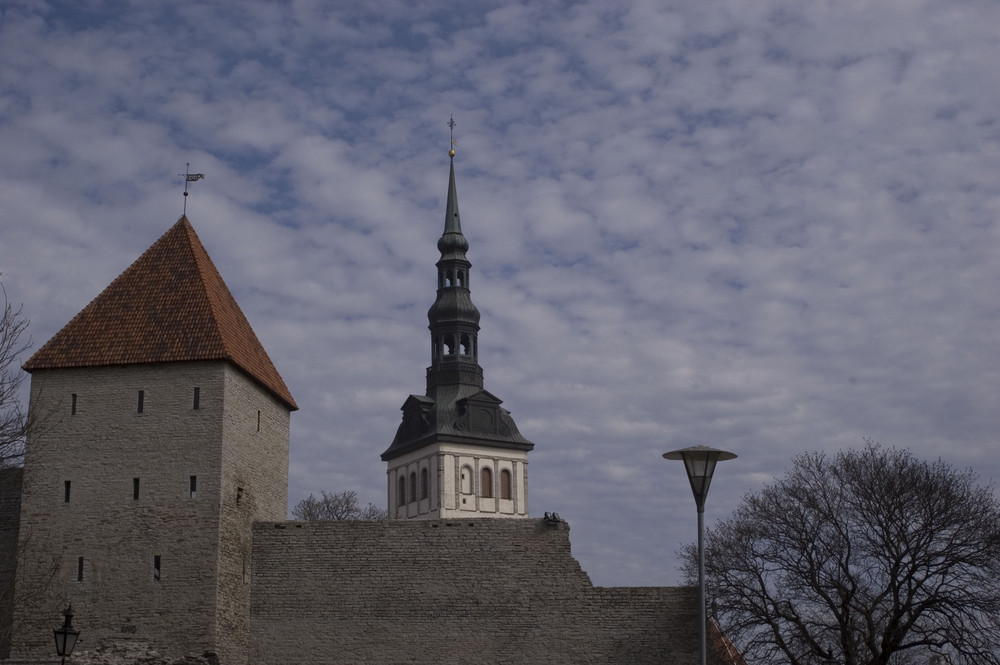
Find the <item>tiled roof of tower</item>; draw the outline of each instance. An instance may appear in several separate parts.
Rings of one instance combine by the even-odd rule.
[[[229,360],[258,382],[292,410],[298,409],[296,403],[186,217],[182,216],[176,223],[25,363],[26,370],[190,361]]]

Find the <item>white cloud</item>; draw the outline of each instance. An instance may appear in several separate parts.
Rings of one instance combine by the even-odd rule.
[[[537,443],[530,472],[533,513],[556,510],[572,522],[574,551],[597,584],[673,583],[676,546],[693,539],[693,509],[682,470],[658,458],[663,451],[701,442],[732,449],[741,457],[722,466],[709,503],[709,520],[729,513],[742,493],[783,470],[796,452],[857,445],[865,434],[998,477],[994,454],[1000,374],[996,336],[1000,194],[996,23],[1000,7],[980,1],[679,3],[503,3],[491,11],[426,3],[380,3],[378,10],[299,0],[287,2],[132,4],[115,13],[81,3],[8,3],[0,17],[0,196],[4,202],[0,267],[10,297],[24,301],[37,346],[60,328],[179,216],[184,164],[208,177],[192,186],[188,214],[303,410],[293,416],[290,500],[323,490],[357,489],[363,501],[384,502],[382,452],[393,436],[406,395],[423,391],[429,344],[425,313],[434,298],[436,243],[444,219],[449,115],[456,119],[458,185],[463,227],[471,243],[473,299],[483,313],[480,353],[488,389],[506,401],[525,436]]]

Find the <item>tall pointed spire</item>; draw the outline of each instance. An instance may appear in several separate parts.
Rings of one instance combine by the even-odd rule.
[[[483,371],[478,361],[480,312],[472,302],[470,287],[471,264],[465,256],[470,244],[462,232],[452,148],[444,229],[437,245],[441,255],[436,264],[438,276],[436,298],[427,315],[432,344],[431,363],[426,372],[426,395],[411,395],[402,406],[403,418],[393,441],[381,458],[389,463],[390,517],[441,517],[473,514],[522,517],[527,515],[526,455],[535,445],[523,437],[500,399],[483,389]]]

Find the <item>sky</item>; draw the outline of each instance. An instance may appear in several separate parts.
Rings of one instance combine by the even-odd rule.
[[[662,460],[662,452],[702,444],[733,451],[739,458],[719,464],[706,507],[707,525],[732,513],[744,494],[783,474],[797,454],[862,446],[865,437],[978,472],[984,484],[1000,476],[1000,223],[1000,4],[992,0],[609,0],[500,2],[259,0],[189,2],[4,0],[0,5],[0,276],[10,300],[23,304],[36,350],[181,217],[185,166],[207,177],[191,184],[186,214],[301,408],[292,415],[289,502],[323,491],[356,490],[363,503],[386,504],[384,451],[394,436],[407,395],[422,392],[431,349],[426,313],[433,302],[448,179],[449,117],[455,120],[457,190],[470,259],[472,298],[482,313],[479,342],[486,389],[500,398],[535,449],[529,456],[529,512],[557,512],[570,523],[573,553],[598,586],[679,584],[678,550],[696,539],[696,509],[681,463]]]

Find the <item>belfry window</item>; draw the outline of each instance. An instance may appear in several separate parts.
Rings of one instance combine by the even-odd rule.
[[[511,473],[508,469],[503,469],[500,474],[500,498],[510,500],[512,495],[512,480]]]
[[[417,495],[417,477],[415,472],[411,472],[409,475],[409,486],[410,494],[409,499],[411,502],[416,501]]]
[[[425,499],[429,498],[429,476],[427,468],[421,468],[420,491],[420,498]]]
[[[470,335],[466,333],[461,335],[460,354],[463,355],[472,355]]]
[[[397,482],[397,506],[404,506],[406,503],[406,494],[405,477],[402,475],[400,475]]]
[[[492,474],[490,467],[483,467],[481,470],[481,480],[480,495],[484,498],[493,498]]]

